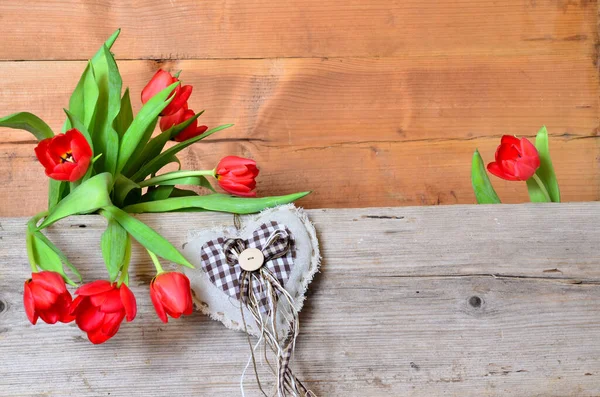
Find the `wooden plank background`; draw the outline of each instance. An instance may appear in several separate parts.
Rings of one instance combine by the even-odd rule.
[[[598,246],[600,239],[600,202],[540,205],[412,207],[308,210],[319,234],[323,260],[320,272],[309,288],[308,298],[300,317],[301,328],[295,363],[296,372],[320,396],[463,396],[579,396],[600,396],[600,274]],[[242,333],[229,330],[199,313],[163,325],[154,313],[148,294],[148,285],[155,271],[143,249],[134,243],[131,287],[138,300],[138,318],[122,326],[118,334],[106,344],[93,347],[75,325],[30,325],[22,307],[23,282],[28,272],[24,238],[25,218],[0,218],[0,396],[92,397],[163,396],[239,396],[239,378],[248,357],[248,343]],[[98,242],[106,221],[97,215],[65,219],[49,229],[48,234],[82,271],[86,281],[106,277]],[[213,213],[143,215],[139,217],[179,247],[189,229],[231,225],[231,215]],[[247,383],[247,396],[258,396],[250,378]]]
[[[475,202],[470,185],[470,159],[476,147],[489,162],[502,134],[533,136],[543,123],[550,129],[552,153],[565,201],[600,200],[599,96],[597,2],[592,0],[491,0],[473,1],[403,0],[223,0],[204,2],[191,0],[101,1],[67,0],[0,1],[0,114],[29,110],[39,115],[58,131],[64,118],[62,110],[84,67],[84,62],[118,26],[124,29],[114,49],[125,83],[137,98],[142,87],[158,67],[183,71],[182,80],[195,86],[190,105],[195,110],[208,109],[202,120],[210,126],[232,122],[235,127],[185,151],[183,165],[193,168],[212,168],[221,156],[230,153],[255,158],[260,164],[259,194],[268,195],[309,189],[315,192],[301,202],[307,208],[450,204]],[[28,133],[2,129],[0,137],[0,216],[31,215],[46,206],[41,189],[47,182],[33,154],[34,142]],[[528,200],[524,184],[493,180],[505,203]]]

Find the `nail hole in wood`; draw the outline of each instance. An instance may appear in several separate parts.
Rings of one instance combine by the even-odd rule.
[[[1,299],[0,302],[0,313],[4,312],[7,306]]]
[[[482,300],[480,297],[476,296],[471,296],[468,301],[469,305],[474,308],[480,308],[482,304]]]

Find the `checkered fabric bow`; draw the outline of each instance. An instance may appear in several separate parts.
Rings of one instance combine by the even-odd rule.
[[[242,301],[240,291],[246,291],[250,277],[243,277],[244,270],[240,266],[238,262],[238,254],[248,248],[256,248],[262,251],[265,259],[263,265],[283,286],[288,279],[292,269],[295,256],[295,245],[294,238],[286,227],[275,222],[271,221],[260,226],[248,240],[236,238],[226,239],[222,237],[209,241],[203,245],[201,252],[202,266],[212,283],[228,295]],[[268,314],[269,308],[266,287],[260,282],[251,280],[254,295],[258,298],[260,311]],[[245,285],[241,284],[243,279]]]

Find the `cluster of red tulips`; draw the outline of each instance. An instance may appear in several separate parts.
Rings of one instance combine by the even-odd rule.
[[[270,207],[293,202],[310,192],[301,192],[280,196],[256,198],[256,178],[259,172],[254,160],[232,156],[224,157],[214,169],[162,172],[165,166],[175,163],[182,167],[177,154],[191,145],[233,125],[227,124],[209,129],[197,121],[202,112],[196,113],[187,105],[193,90],[191,85],[182,85],[177,75],[159,69],[141,92],[142,108],[134,115],[128,87],[122,92],[122,79],[111,48],[120,34],[118,29],[89,61],[71,96],[62,133],[56,134],[40,117],[28,112],[19,112],[0,118],[0,127],[20,129],[32,133],[39,142],[34,151],[49,178],[48,209],[37,214],[26,224],[26,249],[32,272],[24,287],[24,306],[29,319],[34,325],[39,319],[50,324],[75,321],[93,343],[102,343],[115,335],[124,319],[131,321],[136,317],[136,299],[128,287],[132,240],[136,240],[148,253],[158,272],[150,284],[150,296],[159,318],[166,323],[168,316],[176,318],[193,310],[189,279],[180,272],[164,272],[158,258],[192,268],[192,264],[166,239],[131,214],[177,211],[216,211],[240,214],[256,213]],[[42,231],[62,219],[77,214],[98,214],[107,219],[106,231],[101,236],[101,252],[108,274],[107,280],[94,281],[77,288],[74,300],[65,285],[77,286],[84,279],[66,256]],[[217,193],[208,178],[213,178],[227,194]],[[181,186],[199,187],[211,192],[206,195]],[[153,136],[157,123],[162,131]]]

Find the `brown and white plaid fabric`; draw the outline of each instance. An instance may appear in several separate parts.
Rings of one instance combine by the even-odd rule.
[[[247,248],[256,248],[261,250],[265,257],[264,265],[277,279],[284,286],[293,268],[293,261],[295,257],[295,243],[291,232],[283,225],[271,221],[260,226],[248,240],[240,239],[225,239],[221,237],[217,239],[209,241],[202,246],[201,252],[202,266],[212,283],[231,297],[241,300],[240,293],[241,288],[240,282],[243,271],[238,263],[236,254]],[[259,297],[260,309],[262,313],[268,313],[269,309],[267,302],[267,287],[256,281],[263,278],[253,278],[252,285],[255,296]]]

